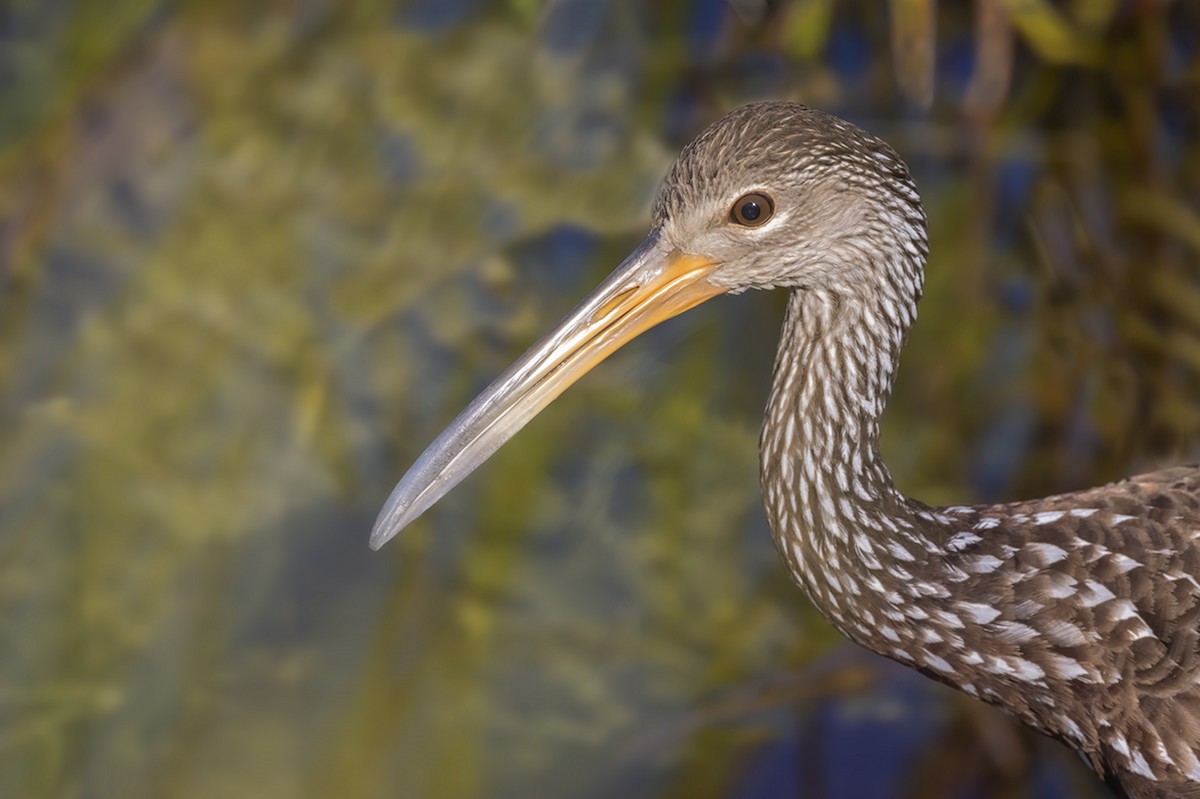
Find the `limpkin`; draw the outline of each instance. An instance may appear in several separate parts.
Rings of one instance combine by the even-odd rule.
[[[377,519],[370,545],[378,548],[450,490],[580,376],[637,334],[718,294],[783,287],[790,292],[761,439],[761,486],[774,541],[796,582],[837,629],[853,641],[994,705],[1078,750],[1096,771],[1133,798],[1200,795],[1200,467],[1166,469],[1079,492],[1008,504],[933,508],[899,493],[878,453],[879,423],[920,294],[928,245],[924,209],[906,166],[889,145],[844,120],[797,104],[778,102],[744,106],[716,122],[680,152],[653,207],[653,230],[610,277],[481,394],[434,441],[396,487]]]

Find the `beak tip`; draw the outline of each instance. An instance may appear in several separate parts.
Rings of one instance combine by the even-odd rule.
[[[433,505],[454,483],[447,485],[438,483],[436,469],[441,468],[435,460],[432,465],[424,455],[395,487],[377,516],[369,540],[370,549],[377,551]]]
[[[369,548],[373,551],[377,551],[394,536],[385,528],[377,525],[372,531],[368,542]]]
[[[381,521],[377,522],[371,533],[368,544],[371,550],[376,551],[380,550],[384,545],[398,534],[402,527],[398,525],[386,524]]]
[[[369,546],[371,550],[376,551],[393,538],[412,520],[408,518],[404,508],[399,506],[397,502],[389,501],[381,511],[373,527],[369,540]]]

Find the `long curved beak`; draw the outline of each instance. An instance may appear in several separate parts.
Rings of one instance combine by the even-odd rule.
[[[657,324],[726,291],[708,280],[717,263],[710,259],[664,248],[657,230],[651,233],[594,292],[493,382],[434,440],[394,489],[378,516],[369,542],[377,550],[467,476],[568,387],[622,345]]]

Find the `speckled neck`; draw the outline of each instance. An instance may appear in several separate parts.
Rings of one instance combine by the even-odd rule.
[[[891,269],[903,276],[888,286],[840,292],[794,289],[789,297],[760,447],[763,494],[776,545],[796,580],[831,621],[853,639],[879,649],[875,629],[880,622],[873,610],[896,596],[893,586],[918,573],[939,543],[922,538],[924,506],[899,494],[878,452],[879,420],[889,397],[901,349],[915,315],[920,283],[920,262],[902,259]]]

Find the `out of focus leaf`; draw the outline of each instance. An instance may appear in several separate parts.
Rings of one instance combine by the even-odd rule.
[[[1098,34],[1105,30],[1112,21],[1120,5],[1120,0],[1073,0],[1070,6],[1071,15],[1080,25],[1083,29],[1091,34]]]
[[[1052,63],[1081,64],[1095,63],[1098,56],[1097,45],[1084,32],[1073,28],[1071,22],[1046,0],[1003,0],[1004,5],[1016,26],[1030,46],[1040,57]]]
[[[818,55],[824,47],[828,38],[832,15],[834,0],[797,0],[787,7],[783,31],[783,39],[789,52],[800,59],[810,59]]]
[[[976,0],[976,55],[970,81],[964,99],[964,106],[970,112],[977,115],[990,116],[1002,108],[1011,84],[1013,51],[1013,34],[1009,18],[1000,0]]]
[[[1121,197],[1123,211],[1142,225],[1162,231],[1191,248],[1196,254],[1200,256],[1200,213],[1177,198],[1159,192],[1130,188],[1125,191]]]
[[[892,49],[898,85],[909,102],[921,108],[928,108],[933,101],[934,75],[934,64],[936,45],[935,13],[936,0],[889,0],[892,37]]]

